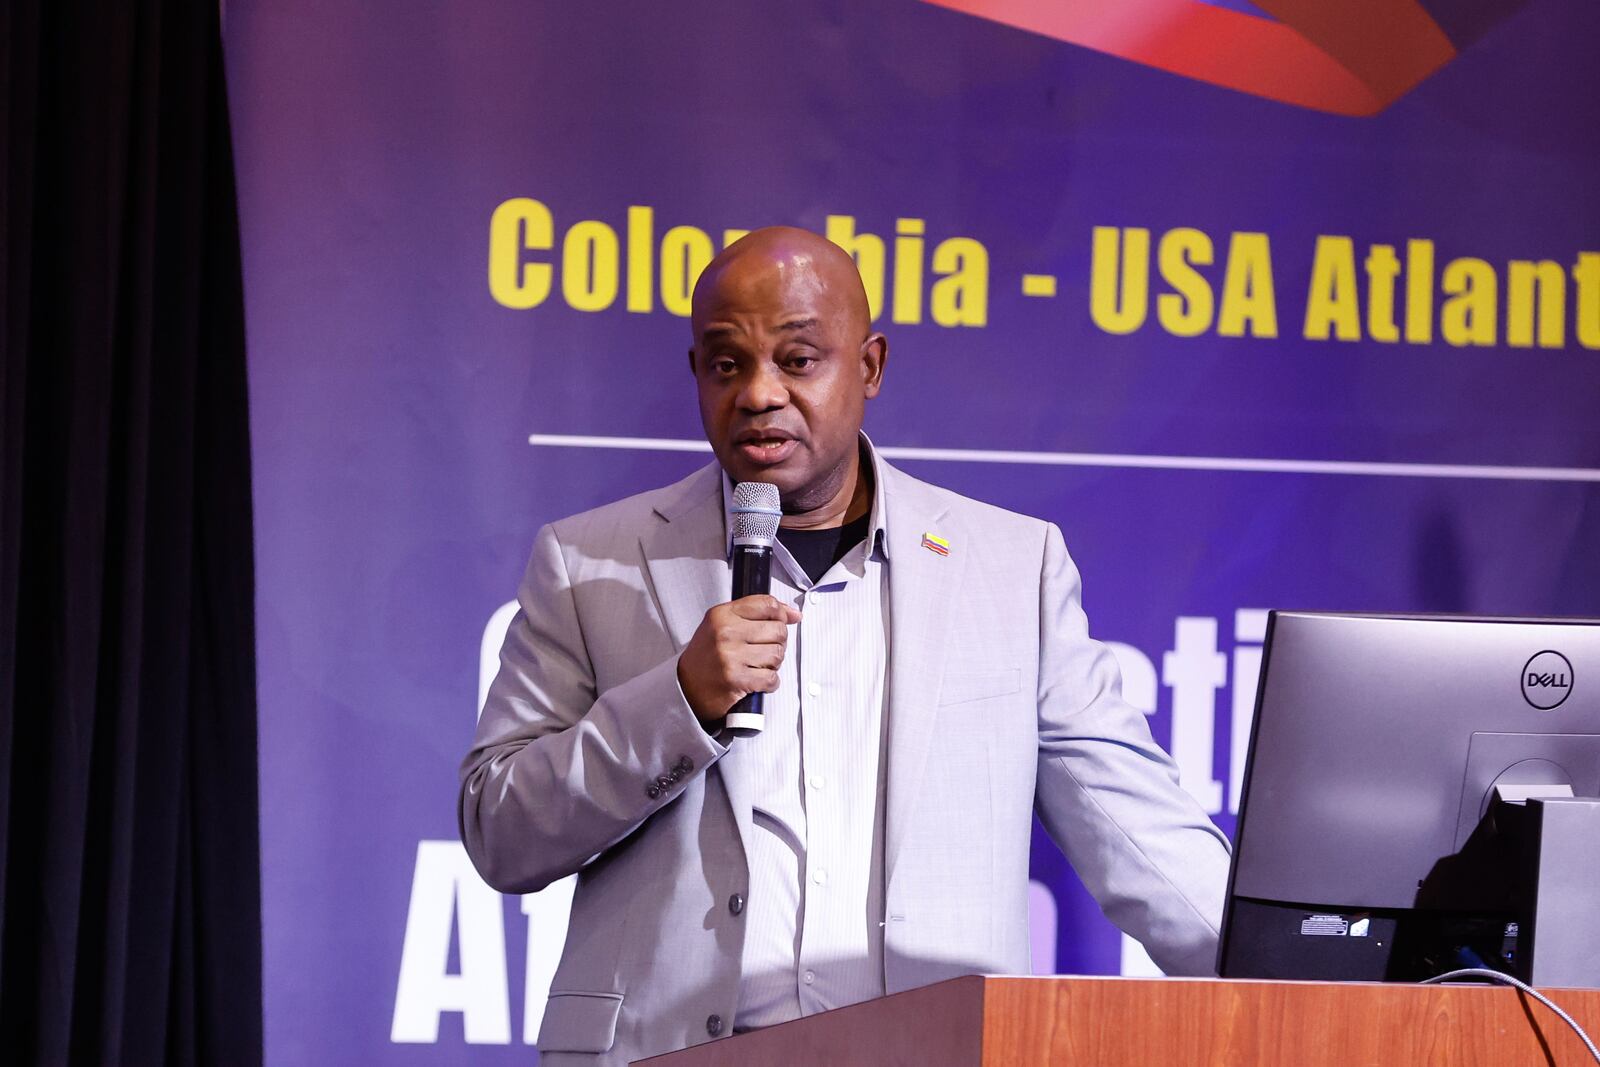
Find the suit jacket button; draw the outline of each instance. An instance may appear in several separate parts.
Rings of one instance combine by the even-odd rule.
[[[741,914],[744,907],[744,898],[738,893],[731,895],[728,901],[728,908],[731,913],[736,916]]]
[[[694,765],[691,759],[685,755],[681,756],[674,768],[675,771],[681,774],[686,774],[693,770]]]
[[[661,790],[656,784],[652,783],[646,787],[646,795],[652,800],[656,799],[659,797]]]
[[[719,1036],[723,1028],[723,1021],[719,1015],[713,1014],[708,1017],[706,1021],[706,1028],[707,1032],[711,1037],[715,1037]]]

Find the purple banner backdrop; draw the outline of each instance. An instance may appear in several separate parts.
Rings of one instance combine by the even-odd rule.
[[[1059,523],[1086,576],[1087,607],[1098,635],[1118,643],[1130,699],[1148,711],[1189,787],[1231,831],[1265,608],[1600,614],[1600,9],[1585,0],[1471,4],[1470,19],[1439,4],[1393,3],[1415,22],[1439,6],[1431,74],[1367,118],[1340,116],[1170,73],[1196,65],[1136,53],[1080,27],[1034,33],[1003,23],[1001,4],[910,1],[593,6],[502,2],[465,5],[233,1],[227,28],[245,240],[258,543],[267,1035],[271,1063],[528,1063],[564,919],[563,887],[503,900],[472,875],[455,837],[456,766],[473,726],[485,650],[492,654],[535,529],[544,521],[672,480],[704,461],[686,364],[688,285],[725,232],[783,221],[825,230],[856,252],[892,344],[887,389],[869,413],[868,430],[915,475]],[[1036,845],[1033,906],[1036,969],[1102,973],[1148,967],[1103,920],[1048,840]],[[1205,36],[1183,38],[1185,17],[1221,9],[1229,20],[1273,17],[1245,3],[1145,3],[1141,16],[1204,60]],[[1373,65],[1325,18],[1315,43],[1363,78]],[[1311,9],[1264,3],[1288,22]]]

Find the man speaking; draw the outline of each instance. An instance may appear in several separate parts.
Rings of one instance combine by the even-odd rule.
[[[567,940],[537,1044],[548,1063],[616,1064],[968,973],[1029,973],[1027,894],[1032,812],[1038,815],[1106,913],[1171,974],[1211,972],[1229,859],[1225,839],[1179,785],[1172,761],[1153,743],[1143,715],[1122,701],[1114,656],[1088,636],[1077,573],[1055,525],[976,502],[912,478],[884,462],[861,432],[865,403],[881,391],[887,357],[852,259],[820,235],[775,227],[748,234],[711,262],[694,289],[690,365],[715,462],[678,483],[548,525],[539,532],[474,745],[461,767],[460,832],[482,877],[499,890],[523,894],[580,871]],[[771,565],[771,593],[729,601],[733,487],[747,481],[776,485],[783,514]],[[736,739],[722,725],[731,708],[750,693],[764,693],[764,729]]]

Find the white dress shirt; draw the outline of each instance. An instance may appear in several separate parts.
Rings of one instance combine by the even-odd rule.
[[[749,886],[736,1031],[771,1025],[883,995],[883,876],[885,679],[889,637],[888,576],[881,477],[874,473],[874,497],[867,536],[814,584],[780,541],[774,548],[771,593],[802,612],[802,621],[792,628],[777,691],[764,697],[765,727],[759,735],[737,741],[754,787],[753,833],[748,844]],[[869,443],[862,450],[877,468]],[[725,508],[732,490],[724,478]]]

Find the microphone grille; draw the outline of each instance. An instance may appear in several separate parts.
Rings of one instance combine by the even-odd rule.
[[[734,488],[732,509],[733,537],[735,543],[755,541],[770,546],[775,539],[781,518],[780,498],[777,486],[770,483],[758,482],[740,482]]]

